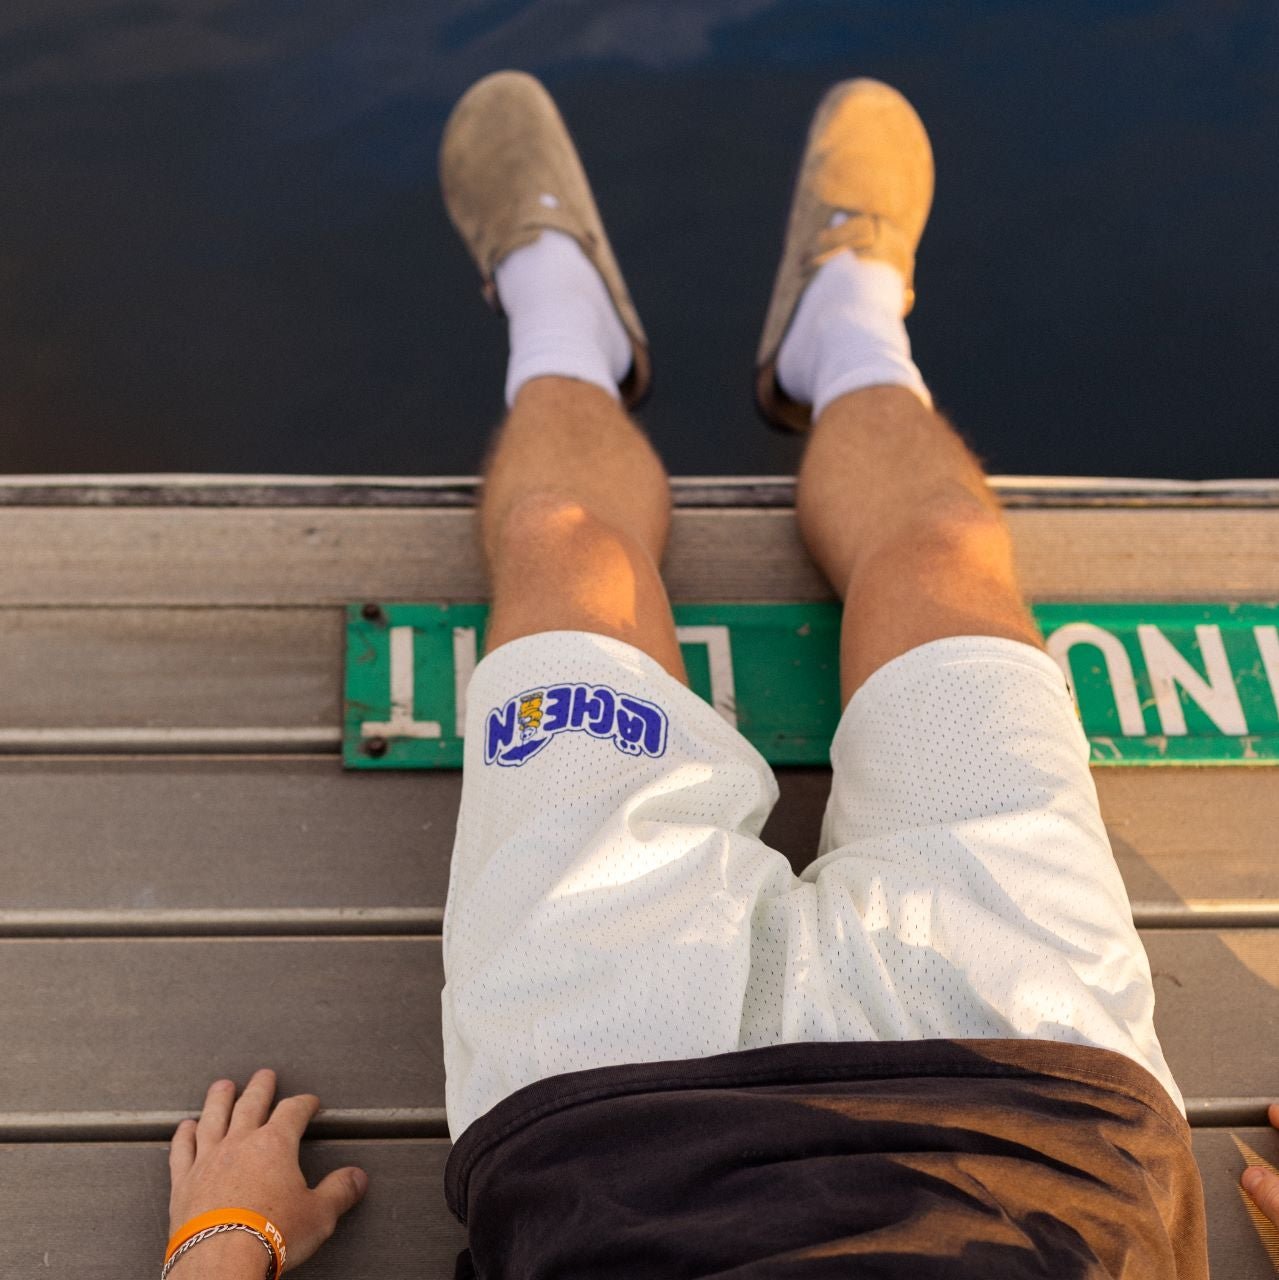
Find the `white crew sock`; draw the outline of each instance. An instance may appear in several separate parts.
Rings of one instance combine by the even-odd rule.
[[[778,354],[776,376],[781,387],[795,401],[812,404],[813,421],[838,396],[873,385],[896,384],[912,390],[930,410],[933,400],[910,354],[910,345],[901,316],[905,285],[901,274],[886,262],[856,257],[851,250],[844,250],[822,264],[806,287]]]
[[[501,304],[508,316],[510,349],[505,386],[506,406],[511,407],[521,386],[532,378],[551,374],[591,382],[620,400],[618,384],[632,366],[632,345],[601,276],[572,236],[547,228],[534,243],[516,249],[496,265],[495,280]]]

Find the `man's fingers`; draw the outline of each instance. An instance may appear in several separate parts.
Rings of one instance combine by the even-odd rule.
[[[260,1127],[268,1120],[276,1086],[275,1073],[269,1069],[260,1069],[254,1073],[235,1106],[230,1121],[228,1132],[240,1132]]]
[[[1245,1171],[1241,1178],[1242,1185],[1263,1213],[1279,1227],[1279,1176],[1255,1166]]]
[[[269,1123],[285,1132],[295,1143],[299,1143],[307,1126],[319,1110],[320,1102],[317,1096],[309,1094],[287,1097],[277,1105]]]
[[[1268,1110],[1268,1117],[1272,1126],[1279,1129],[1279,1102],[1271,1104]]]
[[[219,1141],[225,1136],[235,1097],[236,1087],[232,1080],[224,1079],[213,1082],[208,1089],[196,1130],[197,1147],[202,1147]]]
[[[368,1188],[368,1177],[361,1168],[349,1166],[330,1173],[315,1187],[315,1194],[321,1197],[325,1205],[338,1219],[355,1206],[364,1196]]]
[[[171,1140],[169,1159],[171,1178],[175,1180],[185,1175],[194,1163],[196,1152],[196,1122],[192,1119],[186,1119],[180,1123]]]

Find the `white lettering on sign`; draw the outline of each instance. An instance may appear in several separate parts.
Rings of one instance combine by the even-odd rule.
[[[1218,625],[1199,624],[1194,628],[1207,673],[1206,680],[1168,640],[1156,626],[1140,623],[1137,628],[1164,734],[1170,736],[1186,736],[1187,728],[1178,685],[1224,734],[1243,736],[1249,731]]]
[[[1277,714],[1279,711],[1279,628],[1273,625],[1259,625],[1254,627],[1254,636],[1261,655],[1263,666]]]
[[[410,626],[395,626],[389,630],[390,650],[390,683],[391,705],[390,718],[385,722],[365,721],[360,728],[363,737],[434,739],[442,737],[441,724],[435,721],[419,721],[414,718],[414,628]]]
[[[711,705],[733,727],[737,727],[735,682],[734,677],[729,626],[723,625],[690,625],[676,627],[677,638],[681,643],[704,644],[707,650],[711,689]]]
[[[1057,629],[1046,641],[1048,651],[1062,670],[1074,694],[1070,663],[1070,652],[1077,644],[1090,645],[1101,652],[1114,696],[1123,736],[1145,737],[1146,729],[1131,662],[1122,641],[1094,623],[1068,623]]]
[[[1196,624],[1195,633],[1205,672],[1201,673],[1154,624],[1137,624],[1136,634],[1149,676],[1162,734],[1171,738],[1188,736],[1182,695],[1190,699],[1223,735],[1243,737],[1250,733],[1219,625]],[[1092,622],[1073,622],[1057,628],[1046,640],[1047,649],[1063,673],[1079,706],[1071,671],[1071,657],[1077,646],[1089,646],[1100,653],[1124,737],[1146,737],[1148,732],[1130,654],[1120,638]],[[389,628],[390,680],[390,717],[385,721],[366,721],[359,726],[362,738],[440,739],[444,734],[440,722],[415,718],[415,628],[406,625]],[[679,643],[707,647],[711,705],[731,725],[737,727],[736,696],[730,629],[727,625],[689,625],[676,627]],[[456,737],[464,738],[468,687],[478,662],[477,627],[471,626],[452,627],[452,647]],[[1255,625],[1252,630],[1275,710],[1279,713],[1279,626]]]
[[[460,739],[465,738],[466,714],[466,692],[478,659],[476,627],[454,627],[453,632],[453,652],[455,708],[455,734]]]

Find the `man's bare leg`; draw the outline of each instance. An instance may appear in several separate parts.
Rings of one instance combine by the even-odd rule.
[[[489,456],[480,509],[481,535],[494,595],[485,645],[488,650],[520,637],[552,630],[585,630],[617,638],[640,648],[673,675],[687,683],[669,602],[658,571],[670,524],[670,494],[666,471],[642,431],[611,396],[598,387],[573,378],[537,377],[522,386]]]
[[[864,388],[831,401],[815,424],[799,472],[796,515],[806,546],[845,603],[841,641],[841,685],[844,704],[876,669],[918,645],[948,636],[991,635],[1042,646],[1042,640],[1016,583],[1008,528],[976,460],[951,427],[908,389],[887,385]]]

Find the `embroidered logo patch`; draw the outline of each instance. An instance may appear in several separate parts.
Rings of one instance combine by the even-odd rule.
[[[666,712],[654,704],[603,685],[559,684],[524,692],[488,712],[485,729],[484,763],[518,767],[540,752],[558,733],[583,732],[598,738],[611,739],[617,749],[627,755],[661,757],[666,747],[668,723]]]

